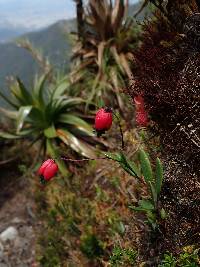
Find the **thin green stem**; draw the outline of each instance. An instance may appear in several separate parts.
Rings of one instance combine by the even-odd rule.
[[[118,122],[118,124],[120,131],[121,139],[121,143],[122,151],[124,149],[125,145],[124,144],[124,140],[123,133],[120,121],[120,119],[116,114],[114,111],[113,113],[116,118]]]

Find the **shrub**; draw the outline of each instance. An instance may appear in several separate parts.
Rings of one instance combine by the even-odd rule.
[[[177,247],[181,244],[193,244],[199,242],[198,230],[199,220],[199,188],[197,187],[199,176],[199,149],[200,145],[199,134],[200,124],[199,111],[199,66],[200,62],[199,57],[199,41],[198,34],[200,29],[198,22],[200,18],[199,13],[200,10],[199,1],[194,0],[190,1],[168,1],[167,5],[164,5],[164,1],[152,1],[158,8],[154,18],[149,22],[144,25],[143,41],[141,47],[134,53],[136,64],[134,75],[134,81],[128,93],[134,98],[138,93],[143,95],[145,104],[151,119],[152,131],[160,137],[160,141],[163,148],[162,155],[162,160],[165,164],[165,181],[163,191],[163,195],[161,195],[162,204],[168,208],[170,215],[167,221],[163,226],[163,235],[165,240],[162,245],[171,250],[173,246]],[[175,224],[174,221],[179,221],[179,224]],[[187,228],[190,224],[190,230]]]

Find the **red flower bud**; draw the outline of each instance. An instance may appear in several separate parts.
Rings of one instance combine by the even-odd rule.
[[[53,159],[49,159],[45,161],[41,166],[38,171],[38,174],[42,176],[43,179],[47,181],[54,177],[57,171],[58,171],[58,167],[54,160]]]
[[[148,123],[148,117],[147,112],[143,110],[143,111],[136,112],[136,122],[139,126],[143,126],[146,127]]]
[[[134,101],[136,109],[137,110],[144,110],[144,98],[140,95],[134,97]]]
[[[109,130],[112,124],[112,110],[109,108],[101,108],[101,109],[97,111],[95,118],[95,125],[94,127],[97,132],[100,131],[100,132],[103,131]]]

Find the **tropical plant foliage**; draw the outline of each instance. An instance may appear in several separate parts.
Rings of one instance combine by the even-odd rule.
[[[138,179],[138,182],[144,180],[148,188],[150,195],[150,199],[142,198],[138,203],[138,207],[130,207],[137,211],[143,212],[147,215],[148,222],[152,227],[155,231],[158,227],[157,221],[159,218],[165,219],[166,213],[164,209],[158,210],[158,201],[162,186],[163,180],[163,166],[159,158],[156,159],[155,173],[153,173],[153,169],[148,156],[146,152],[142,148],[139,152],[139,160],[140,164],[138,167],[136,163],[131,161],[121,152],[117,154],[105,154],[107,158],[111,159],[119,163],[122,168],[129,174],[134,177]],[[156,215],[159,214],[159,217]]]
[[[83,113],[82,105],[84,108],[84,100],[80,98],[75,98],[69,97],[65,94],[69,86],[69,82],[66,78],[52,85],[52,84],[46,82],[48,74],[45,74],[36,81],[31,93],[18,77],[16,81],[11,87],[12,100],[9,99],[0,93],[1,97],[3,97],[14,110],[10,110],[1,108],[3,114],[14,121],[16,127],[10,132],[6,132],[0,131],[0,137],[5,138],[28,138],[33,144],[38,140],[41,144],[41,151],[47,152],[54,158],[58,156],[57,145],[62,142],[77,152],[86,157],[95,157],[95,150],[93,146],[86,141],[93,142],[95,141],[91,138],[94,136],[92,127],[87,122],[81,118],[81,113]],[[61,166],[62,162],[58,162]],[[62,166],[59,168],[62,170]]]
[[[128,84],[128,80],[132,79],[132,72],[131,67],[133,59],[133,51],[138,44],[138,30],[139,28],[135,22],[126,16],[128,5],[128,1],[118,0],[115,1],[114,6],[112,1],[92,1],[90,0],[87,7],[84,12],[84,35],[79,36],[77,43],[73,51],[74,68],[71,74],[71,81],[79,88],[79,92],[84,90],[83,95],[88,96],[88,90],[89,92],[89,99],[96,99],[101,96],[109,102],[110,101],[109,94],[117,96],[119,105],[121,102],[121,98],[119,95],[119,90]]]

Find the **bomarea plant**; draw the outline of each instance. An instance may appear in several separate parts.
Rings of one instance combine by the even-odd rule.
[[[113,154],[109,153],[105,154],[107,158],[111,159],[119,163],[122,168],[129,174],[135,178],[142,182],[143,178],[148,188],[150,194],[149,198],[142,198],[138,203],[138,207],[129,206],[135,211],[146,213],[147,218],[147,222],[152,226],[153,230],[158,229],[158,224],[157,222],[159,218],[166,219],[166,211],[162,208],[159,212],[158,205],[158,200],[161,190],[163,179],[163,166],[159,158],[156,159],[155,172],[150,162],[149,157],[146,152],[142,149],[140,149],[139,154],[139,165],[133,162],[126,157],[123,152]]]
[[[81,116],[83,113],[85,101],[80,98],[67,96],[66,93],[69,87],[68,80],[65,78],[55,83],[48,82],[48,73],[36,80],[35,84],[31,90],[27,89],[21,80],[17,78],[10,88],[12,97],[8,98],[0,92],[0,96],[10,105],[12,109],[7,109],[1,108],[1,112],[7,117],[13,121],[14,125],[13,129],[11,131],[7,132],[0,130],[0,138],[17,139],[28,139],[31,145],[35,144],[36,142],[40,144],[38,151],[38,155],[43,152],[43,155],[49,154],[53,158],[59,158],[60,152],[60,144],[62,143],[69,147],[78,153],[85,157],[92,158],[96,156],[96,151],[92,144],[94,144],[94,135],[92,126],[87,123]],[[56,160],[60,170],[63,175],[67,175],[65,164],[60,160]]]

